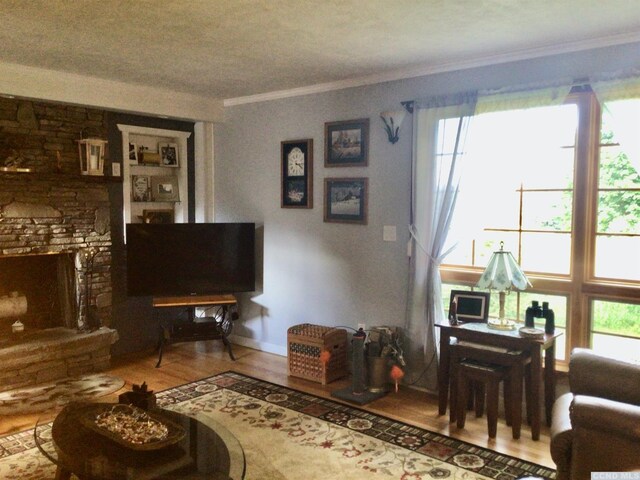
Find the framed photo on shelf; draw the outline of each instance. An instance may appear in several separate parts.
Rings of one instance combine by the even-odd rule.
[[[281,141],[281,208],[307,208],[309,209],[313,207],[313,139],[303,139],[305,140]]]
[[[151,190],[150,175],[131,175],[131,194],[133,202],[147,202],[151,201]]]
[[[462,322],[488,322],[489,310],[490,293],[486,292],[469,291],[465,290],[452,290],[450,294],[450,302],[449,317],[451,314],[451,307],[454,301],[456,302],[456,309],[457,319]]]
[[[137,165],[138,163],[138,145],[134,143],[129,143],[129,164],[133,165]]]
[[[325,167],[342,167],[367,166],[368,162],[369,138],[369,118],[325,123],[325,155],[324,159]]]
[[[147,210],[145,209],[141,218],[143,223],[156,224],[170,224],[174,223],[174,213],[173,209],[165,209]]]
[[[325,178],[324,185],[324,222],[330,222],[363,224],[367,224],[368,181],[368,178]]]
[[[173,167],[179,167],[178,154],[178,145],[175,143],[158,143],[158,149],[160,156],[160,165],[164,166]]]
[[[153,201],[160,201],[175,202],[179,201],[179,191],[178,180],[176,176],[151,176],[151,186],[152,192],[151,196]]]

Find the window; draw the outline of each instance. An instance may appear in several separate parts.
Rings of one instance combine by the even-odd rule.
[[[632,150],[636,139],[632,138],[631,146],[627,142],[625,127],[634,126],[633,136],[640,135],[640,99],[611,102],[606,102],[603,108],[598,175],[598,199],[596,241],[595,277],[640,281],[640,223],[640,176],[637,169],[639,152]]]
[[[611,353],[622,351],[640,352],[640,310],[640,305],[602,300],[592,300],[592,316],[591,343],[594,349]]]
[[[523,322],[525,309],[533,300],[548,301],[555,314],[557,328],[564,330],[557,349],[559,359],[566,358],[571,348],[579,346],[594,348],[604,354],[621,353],[638,354],[640,343],[640,180],[638,162],[640,155],[640,99],[605,102],[602,108],[591,90],[569,94],[565,104],[479,114],[474,117],[465,153],[467,160],[460,188],[460,197],[452,221],[450,237],[461,242],[441,267],[443,286],[443,305],[448,309],[448,292],[453,288],[473,287],[500,241],[511,251],[529,277],[534,287],[522,292],[512,292],[507,296],[506,309],[508,317]],[[493,295],[490,316],[497,316],[497,295]]]

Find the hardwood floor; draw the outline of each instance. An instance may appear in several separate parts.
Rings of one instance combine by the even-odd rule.
[[[326,386],[305,380],[287,376],[287,359],[283,357],[234,345],[235,362],[231,361],[219,341],[204,342],[173,344],[166,349],[161,368],[154,368],[158,356],[153,352],[113,360],[109,372],[124,379],[126,383],[123,389],[99,400],[104,401],[116,400],[118,394],[130,389],[132,385],[146,382],[150,389],[157,391],[230,370],[331,399],[330,392],[350,384],[348,379],[339,380]],[[388,417],[497,451],[555,469],[549,453],[549,428],[543,425],[540,441],[532,441],[529,427],[524,424],[520,440],[512,440],[510,427],[506,426],[503,418],[499,418],[497,438],[492,440],[487,437],[486,416],[477,420],[473,414],[468,415],[465,429],[459,430],[448,421],[448,415],[439,416],[437,397],[402,386],[397,394],[393,392],[365,407],[365,409]],[[40,417],[54,418],[56,411],[29,415],[16,415],[0,418],[0,435],[32,428]]]

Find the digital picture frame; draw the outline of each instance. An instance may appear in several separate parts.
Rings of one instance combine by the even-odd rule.
[[[456,309],[458,321],[465,322],[488,322],[490,294],[487,292],[478,292],[462,290],[452,290],[450,296],[450,307],[455,300],[457,309]]]

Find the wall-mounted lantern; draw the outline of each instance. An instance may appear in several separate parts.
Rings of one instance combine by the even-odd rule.
[[[107,141],[97,138],[87,138],[85,139],[78,140],[81,175],[104,176],[104,159]]]

